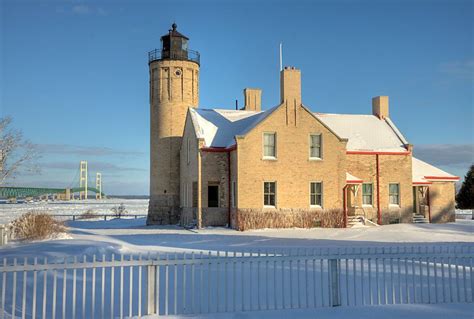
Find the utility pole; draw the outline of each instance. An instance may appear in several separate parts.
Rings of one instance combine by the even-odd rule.
[[[102,184],[101,173],[97,172],[96,175],[96,189],[100,192],[96,193],[96,199],[102,199]]]
[[[85,190],[80,192],[80,199],[87,199],[88,178],[88,174],[87,161],[81,161],[80,164],[80,188]]]

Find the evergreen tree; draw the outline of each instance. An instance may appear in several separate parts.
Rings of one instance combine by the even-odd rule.
[[[456,196],[457,207],[461,209],[474,209],[474,165],[471,166],[465,177],[464,181],[461,188]]]

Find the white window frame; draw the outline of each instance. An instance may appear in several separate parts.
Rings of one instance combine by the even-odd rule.
[[[310,133],[309,136],[309,149],[308,147],[309,155],[309,159],[312,160],[322,160],[323,158],[323,137],[321,133]],[[319,144],[319,150],[320,156],[318,157],[313,157],[311,153],[312,140],[312,136],[319,136],[320,139]]]
[[[323,182],[321,181],[310,181],[309,186],[309,203],[311,208],[323,208],[324,198],[324,189]],[[311,187],[313,183],[319,183],[321,186],[321,194],[320,192],[321,198],[321,204],[319,205],[315,204],[317,205],[311,203],[312,196]]]
[[[262,137],[262,156],[264,160],[276,160],[277,158],[277,133],[275,132],[263,132]],[[265,135],[268,135],[266,134],[270,134],[274,136],[274,156],[271,156],[265,155]]]
[[[401,192],[400,183],[395,182],[393,183],[389,183],[388,187],[389,205],[390,206],[396,207],[400,207],[401,199],[401,197],[400,190]],[[394,204],[393,202],[392,204],[390,198],[391,200],[390,186],[393,185],[397,185],[398,187],[398,193],[397,195],[398,203]]]
[[[363,183],[362,186],[362,205],[368,207],[373,207],[374,199],[374,185],[371,181],[370,183]],[[364,203],[364,185],[371,185],[371,195],[370,193],[371,199],[371,203],[369,204]]]
[[[276,208],[277,206],[277,182],[275,181],[271,181],[271,180],[269,181],[264,181],[262,185],[263,189],[263,207],[266,208]],[[274,201],[275,205],[266,205],[265,202],[265,183],[274,183],[274,197],[275,197]]]

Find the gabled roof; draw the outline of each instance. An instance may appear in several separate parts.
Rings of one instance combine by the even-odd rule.
[[[229,147],[235,144],[235,136],[241,135],[245,134],[271,114],[277,107],[264,111],[249,111],[222,109],[203,109],[191,108],[189,109],[197,138],[203,138],[207,147]]]
[[[403,146],[408,143],[400,132],[389,118],[381,119],[373,115],[345,114],[333,114],[313,113],[318,118],[336,133],[340,137],[348,139],[347,148],[348,151],[374,151],[397,152],[405,152],[408,150]]]
[[[381,151],[402,153],[407,151],[404,145],[408,143],[403,136],[392,122],[387,118],[382,120],[375,116],[368,115],[331,114],[313,113],[309,112],[319,121],[331,131],[340,138],[348,139],[347,146],[347,151]],[[276,106],[272,108],[264,111],[250,111],[223,109],[212,109],[190,108],[189,110],[197,137],[204,139],[206,147],[225,148],[229,147],[235,144],[235,137],[239,135],[244,135],[254,128],[280,106]]]
[[[455,181],[459,180],[459,177],[450,174],[438,168],[416,158],[412,156],[412,182],[415,184],[429,184],[435,181]]]

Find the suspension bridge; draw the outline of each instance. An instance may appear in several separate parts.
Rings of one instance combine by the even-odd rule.
[[[105,195],[102,191],[102,174],[97,171],[95,181],[95,187],[89,186],[88,167],[87,161],[81,161],[79,169],[77,171],[72,183],[69,187],[60,188],[40,187],[22,187],[10,186],[0,187],[0,198],[3,198],[11,200],[15,200],[19,198],[48,198],[51,196],[56,199],[63,200],[71,200],[76,198],[74,194],[78,194],[78,199],[88,199],[88,193],[95,193],[95,199],[101,199],[105,197]],[[77,177],[79,177],[79,184],[77,187]],[[76,184],[76,187],[71,185]]]

